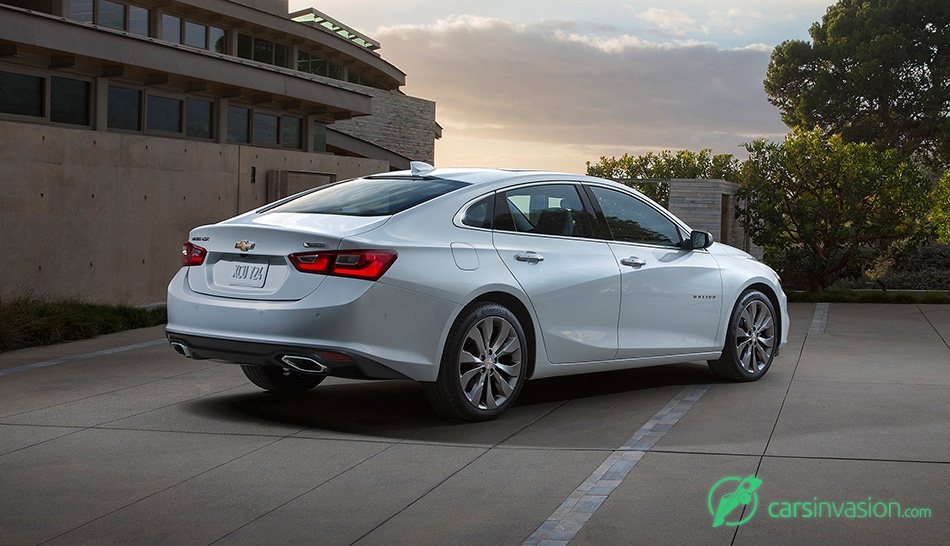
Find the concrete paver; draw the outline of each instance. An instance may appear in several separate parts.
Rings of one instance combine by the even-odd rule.
[[[613,453],[686,386],[713,384],[636,464],[584,524],[570,544],[815,544],[945,543],[950,533],[950,408],[950,306],[830,304],[824,329],[810,329],[816,304],[793,304],[790,341],[761,382],[740,385],[716,380],[702,362],[528,382],[518,404],[499,421],[476,424],[447,423],[432,415],[417,383],[399,381],[374,383],[329,379],[312,392],[295,396],[272,396],[247,383],[237,366],[184,359],[160,344],[161,328],[144,329],[77,343],[0,354],[0,384],[0,543],[7,544],[522,544]],[[930,512],[927,518],[841,517],[783,518],[770,515],[781,502],[859,502],[867,498]],[[727,476],[761,478],[754,515],[743,525],[713,527],[707,503],[711,486]],[[735,509],[729,522],[753,513],[749,505]]]

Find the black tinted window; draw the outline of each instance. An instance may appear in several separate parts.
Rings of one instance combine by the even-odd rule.
[[[370,178],[362,178],[324,187],[266,211],[269,212],[289,212],[331,214],[358,216],[379,216],[392,215],[464,186],[461,182],[436,179]]]
[[[579,237],[590,237],[591,233],[590,226],[585,209],[575,186],[570,184],[553,184],[526,187],[508,191],[503,194],[504,201],[500,200],[495,215],[494,229],[499,230],[537,234]]]
[[[473,227],[486,228],[490,229],[492,226],[492,222],[494,195],[482,199],[468,207],[461,221],[464,225]]]
[[[606,218],[609,229],[614,240],[631,242],[674,246],[680,242],[680,234],[674,223],[658,211],[635,197],[624,193],[596,186],[591,188]]]

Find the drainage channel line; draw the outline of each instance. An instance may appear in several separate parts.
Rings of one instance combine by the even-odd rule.
[[[0,369],[0,376],[7,375],[60,364],[104,356],[127,351],[155,346],[168,343],[165,339],[161,339],[125,346],[119,347],[88,353],[66,357],[4,369]]]
[[[596,511],[643,457],[682,417],[709,388],[709,383],[685,388],[645,424],[621,447],[611,453],[604,462],[596,469],[521,546],[564,546],[571,541]]]
[[[809,329],[808,334],[823,334],[827,324],[830,304],[826,302],[817,303],[814,315]]]

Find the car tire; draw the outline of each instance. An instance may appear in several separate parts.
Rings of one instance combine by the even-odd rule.
[[[522,326],[516,316],[504,306],[490,302],[478,304],[463,311],[451,327],[443,352],[437,382],[425,384],[426,395],[433,408],[438,414],[451,419],[474,422],[491,420],[501,415],[514,403],[523,386],[527,363],[527,342]]]
[[[779,330],[773,305],[769,299],[760,291],[752,289],[743,293],[737,301],[729,321],[727,334],[721,357],[717,360],[708,362],[711,371],[720,378],[742,382],[756,381],[767,372],[777,351]]]
[[[282,393],[301,393],[311,390],[324,380],[326,376],[305,374],[290,369],[273,366],[258,366],[242,365],[241,368],[245,375],[252,383],[261,388],[268,391]]]

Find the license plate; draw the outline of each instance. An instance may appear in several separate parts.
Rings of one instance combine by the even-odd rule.
[[[263,287],[265,282],[268,269],[268,263],[234,262],[228,262],[230,274],[228,279],[228,283],[233,286],[241,286],[259,288]]]

